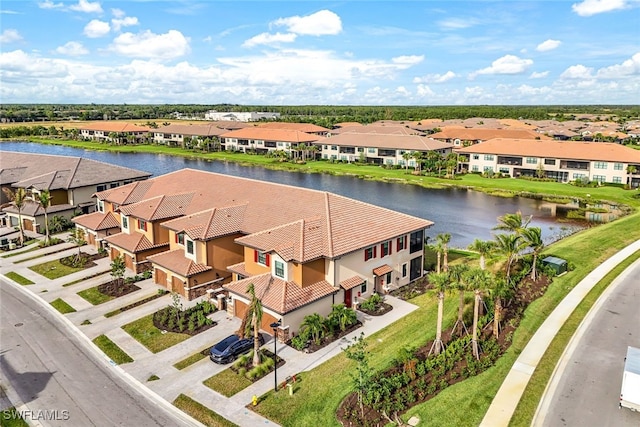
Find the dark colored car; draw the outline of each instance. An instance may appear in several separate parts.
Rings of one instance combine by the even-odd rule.
[[[213,362],[221,364],[229,363],[236,359],[240,355],[248,352],[253,349],[254,341],[254,337],[252,336],[247,338],[241,339],[236,335],[230,335],[213,346],[210,350],[210,358]],[[264,345],[264,338],[260,334],[259,337],[260,345]]]

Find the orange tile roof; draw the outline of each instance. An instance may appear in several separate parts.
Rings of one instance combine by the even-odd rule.
[[[256,140],[283,142],[301,143],[306,142],[313,142],[326,139],[324,137],[294,130],[280,129],[274,129],[259,127],[249,127],[224,133],[219,137],[224,138],[232,138]]]
[[[120,228],[120,222],[112,212],[105,213],[97,212],[92,213],[72,218],[72,222],[73,222],[89,229],[97,231],[109,229],[114,228]]]
[[[236,294],[250,300],[247,290],[249,284],[253,283],[256,295],[261,300],[263,307],[270,309],[282,315],[296,310],[308,304],[323,298],[336,292],[338,290],[324,280],[302,288],[294,282],[284,280],[274,277],[269,273],[258,275],[223,285],[229,292]]]
[[[279,122],[268,122],[264,123],[260,123],[256,126],[262,128],[274,129],[293,130],[308,133],[321,133],[328,132],[330,129],[319,126],[314,124],[308,123]]]
[[[177,232],[185,232],[190,238],[198,240],[207,240],[241,231],[244,220],[244,215],[247,205],[241,205],[219,208],[215,208],[167,221],[163,223],[163,226]]]
[[[127,205],[120,206],[119,210],[125,215],[130,215],[148,221],[153,221],[163,219],[178,217],[184,214],[191,201],[195,193],[185,193],[181,194],[163,195],[148,199],[143,200],[139,202]]]
[[[158,265],[183,276],[188,277],[207,271],[212,270],[212,267],[207,265],[197,263],[190,259],[185,257],[183,249],[178,249],[174,250],[168,251],[154,255],[148,256],[147,259]]]
[[[427,137],[416,135],[384,134],[370,134],[354,132],[343,133],[333,136],[322,142],[322,144],[343,146],[366,147],[374,147],[386,149],[394,149],[398,150],[403,149],[409,151],[424,151],[450,149],[453,148],[452,144],[440,141]]]
[[[373,271],[374,275],[379,276],[389,273],[393,271],[393,268],[387,264],[385,264],[383,265],[373,269]]]
[[[152,244],[143,234],[135,232],[130,234],[122,232],[120,233],[106,237],[105,240],[114,246],[122,248],[130,252],[135,253],[154,248],[166,246],[168,247],[170,243],[164,243]]]
[[[134,124],[126,122],[118,121],[104,121],[92,123],[79,127],[79,130],[89,130],[109,132],[148,132],[153,130],[151,128],[138,126]]]
[[[147,181],[137,181],[133,183],[102,191],[95,194],[98,199],[105,200],[118,205],[122,205],[134,203],[144,200],[146,194],[153,184]]]
[[[163,126],[150,130],[154,133],[159,133],[178,134],[192,136],[218,136],[228,131],[227,129],[220,128],[214,123],[209,123],[205,124],[172,124],[165,126]]]
[[[421,131],[409,127],[405,125],[386,125],[378,124],[380,125],[354,126],[345,127],[332,131],[332,134],[340,134],[340,135],[348,133],[365,134],[369,135],[370,134],[395,135],[414,135],[422,133]]]
[[[245,261],[240,263],[231,265],[227,267],[227,270],[236,273],[245,277],[250,276],[250,274],[246,271],[245,267],[246,267]]]
[[[625,163],[640,163],[640,151],[619,144],[598,142],[567,141],[520,139],[507,139],[497,138],[457,150],[460,153],[471,153],[520,156],[539,157],[592,161],[607,161]]]
[[[363,284],[366,280],[358,276],[354,276],[340,282],[340,287],[341,287],[346,290],[352,289]]]
[[[490,129],[474,128],[448,127],[439,132],[429,135],[435,139],[451,139],[472,140],[470,141],[480,140],[484,141],[496,138],[525,139],[552,139],[547,136],[530,130],[514,129]]]

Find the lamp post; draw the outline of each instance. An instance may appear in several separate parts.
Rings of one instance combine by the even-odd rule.
[[[274,391],[276,392],[278,391],[277,382],[277,353],[276,355],[277,350],[276,346],[277,342],[277,329],[281,324],[281,320],[278,320],[278,321],[270,324],[270,326],[273,330],[274,334],[273,333],[274,345],[274,357],[273,355],[274,363]]]

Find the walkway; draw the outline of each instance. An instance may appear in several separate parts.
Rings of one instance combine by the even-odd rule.
[[[499,427],[508,425],[524,391],[539,362],[553,339],[573,311],[599,281],[622,261],[640,249],[640,239],[623,249],[605,261],[578,283],[574,288],[558,305],[550,315],[537,330],[512,367],[491,404],[480,425],[482,427]]]

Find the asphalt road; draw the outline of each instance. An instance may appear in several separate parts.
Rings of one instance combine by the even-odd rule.
[[[549,406],[540,425],[552,427],[565,426],[629,427],[640,426],[640,412],[633,412],[625,408],[619,409],[619,399],[624,362],[627,346],[640,347],[640,264],[636,264],[634,268],[608,295],[577,343],[575,350],[568,355],[556,388],[545,396]]]
[[[168,410],[165,406],[137,390],[117,373],[114,368],[104,361],[73,333],[65,322],[4,281],[0,279],[0,361],[2,385],[9,387],[31,411],[25,414],[45,426],[187,426],[194,425],[179,413]]]

